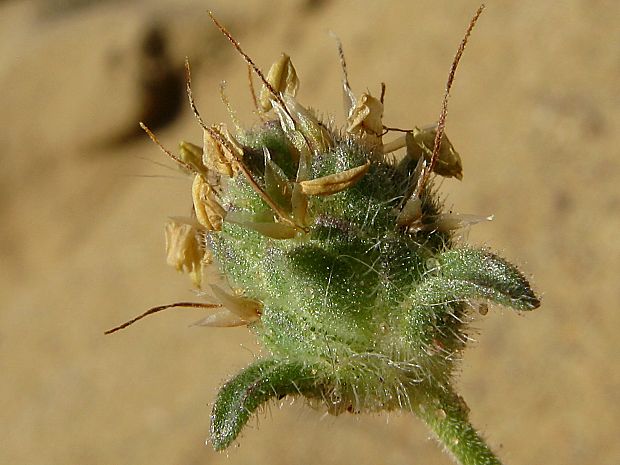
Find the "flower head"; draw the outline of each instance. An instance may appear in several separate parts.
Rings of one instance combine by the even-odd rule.
[[[344,90],[349,102],[345,129],[334,128],[296,100],[299,79],[290,58],[283,54],[265,77],[226,30],[215,22],[262,78],[263,90],[255,100],[262,121],[254,127],[229,132],[224,125],[206,125],[196,110],[189,86],[190,101],[204,132],[203,148],[183,142],[178,160],[194,177],[192,192],[195,218],[168,226],[168,262],[190,273],[199,286],[211,292],[213,313],[198,323],[205,326],[247,326],[265,347],[265,354],[222,386],[211,415],[211,442],[218,451],[231,445],[253,412],[268,400],[301,395],[314,405],[323,405],[333,414],[405,409],[416,412],[442,437],[442,422],[468,418],[463,400],[452,391],[454,368],[467,341],[467,325],[473,302],[490,301],[519,310],[535,309],[540,304],[523,275],[511,264],[488,250],[467,247],[454,241],[454,230],[486,218],[445,213],[432,182],[435,176],[462,178],[462,160],[443,132],[445,110],[437,127],[406,130],[384,143],[394,132],[383,125],[383,99],[364,94],[356,99],[344,72]],[[213,272],[223,278],[228,288],[212,283]],[[402,147],[407,151],[399,159],[391,154]]]

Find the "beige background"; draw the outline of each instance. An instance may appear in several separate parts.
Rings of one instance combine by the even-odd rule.
[[[192,57],[195,93],[204,117],[212,123],[227,120],[217,92],[220,80],[227,79],[229,96],[244,122],[252,122],[245,65],[211,25],[205,10],[211,8],[264,69],[284,50],[292,56],[302,81],[300,100],[342,121],[339,67],[330,29],[343,39],[353,90],[378,92],[380,81],[387,83],[385,124],[404,127],[436,120],[448,67],[471,15],[478,5],[475,1],[334,2],[314,0],[284,2],[164,1],[126,2],[38,1],[0,1],[0,374],[0,464],[450,464],[418,419],[406,414],[329,418],[302,405],[273,407],[250,424],[238,446],[221,455],[205,446],[211,404],[220,383],[259,353],[247,331],[187,328],[198,316],[194,309],[159,315],[115,336],[104,337],[102,331],[153,305],[193,298],[188,279],[165,265],[162,235],[165,218],[190,212],[188,181],[175,171],[137,128],[137,120],[152,121],[163,143],[173,148],[179,139],[200,140],[200,131],[179,92],[184,55]],[[471,230],[470,241],[496,249],[522,266],[544,298],[542,308],[525,316],[495,307],[477,322],[479,342],[466,352],[459,384],[472,409],[472,418],[507,464],[620,464],[620,373],[618,368],[620,277],[620,165],[619,156],[620,4],[614,1],[489,1],[458,71],[448,118],[448,133],[465,161],[464,181],[444,181],[448,202],[459,211],[497,215],[493,222]]]

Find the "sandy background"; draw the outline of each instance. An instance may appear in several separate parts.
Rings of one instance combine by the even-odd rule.
[[[189,54],[193,64],[195,93],[204,117],[212,123],[227,120],[217,92],[220,80],[227,79],[230,98],[244,121],[252,121],[245,65],[211,25],[205,10],[211,7],[264,69],[284,50],[292,56],[301,79],[300,101],[342,118],[339,67],[329,29],[343,40],[354,91],[378,91],[381,80],[387,83],[385,124],[403,127],[435,121],[445,80],[454,53],[477,2],[424,0],[408,2],[248,1],[231,6],[222,1],[0,1],[0,464],[358,464],[450,464],[419,421],[410,415],[325,418],[301,404],[271,409],[245,432],[239,446],[222,455],[205,446],[211,403],[220,384],[259,352],[245,329],[217,330],[187,328],[198,317],[194,311],[163,314],[115,336],[104,337],[102,331],[153,305],[192,298],[189,281],[164,264],[163,223],[168,216],[189,213],[189,182],[174,171],[137,127],[137,120],[147,120],[170,148],[180,139],[199,141],[201,136],[182,95],[182,61]],[[464,158],[465,180],[444,182],[449,201],[461,212],[494,213],[496,220],[471,231],[471,242],[491,246],[522,266],[543,296],[543,308],[525,316],[495,308],[479,321],[479,342],[466,353],[459,385],[472,410],[472,418],[507,464],[620,464],[619,278],[620,274],[620,152],[620,3],[613,1],[526,2],[489,1],[459,68],[448,115],[448,134]]]

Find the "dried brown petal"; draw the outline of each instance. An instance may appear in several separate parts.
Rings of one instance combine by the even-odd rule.
[[[300,182],[299,184],[303,193],[309,195],[329,195],[334,194],[350,187],[358,182],[367,172],[370,167],[369,161],[363,165],[341,172],[326,176],[310,180]]]
[[[409,226],[420,219],[422,216],[422,203],[420,198],[415,196],[409,198],[405,204],[397,217],[396,221],[398,226]]]
[[[172,220],[166,223],[165,228],[166,260],[168,265],[175,267],[179,271],[190,273],[195,285],[199,286],[201,281],[204,250],[200,243],[198,229],[190,224],[182,224]]]
[[[295,98],[289,95],[283,95],[283,101],[285,102],[288,112],[294,121],[296,129],[303,134],[305,140],[310,145],[310,149],[314,152],[324,152],[334,143],[330,134],[320,122],[314,112],[306,108],[297,102]]]
[[[201,175],[196,175],[192,187],[192,196],[197,220],[203,227],[210,231],[221,230],[221,224],[223,219],[226,215],[226,211],[219,202],[212,188]]]
[[[199,173],[205,176],[207,172],[203,163],[203,150],[198,146],[189,142],[181,141],[179,144],[179,157],[183,162],[192,167],[195,173]]]
[[[287,95],[295,96],[299,86],[299,81],[294,67],[288,55],[282,53],[280,58],[272,65],[266,77],[267,81],[275,92]],[[265,111],[271,110],[272,105],[271,101],[274,97],[267,86],[263,86],[260,94],[259,101],[261,108]]]
[[[195,322],[192,326],[219,327],[229,327],[246,326],[249,322],[241,318],[226,308],[222,308],[210,315]]]
[[[234,163],[234,159],[231,154],[229,154],[228,149],[215,139],[210,132],[205,130],[203,134],[203,153],[202,158],[204,166],[226,176],[231,177],[233,174],[232,164]]]
[[[348,120],[347,132],[351,133],[360,132],[376,136],[380,136],[383,131],[383,125],[382,121],[383,111],[383,105],[381,101],[371,96],[370,94],[364,93],[356,105],[351,111]]]
[[[243,320],[249,323],[260,318],[262,306],[260,302],[240,296],[231,294],[225,291],[217,285],[211,285],[211,288],[215,297],[231,312]]]
[[[462,162],[460,156],[444,133],[441,139],[441,145],[438,157],[433,167],[433,172],[445,177],[455,177],[460,180],[463,176],[463,172]],[[436,132],[435,128],[421,129],[415,127],[412,132],[407,134],[407,155],[416,161],[423,155],[428,162],[432,156]]]
[[[269,211],[269,218],[262,218],[238,212],[234,212],[226,216],[226,221],[257,232],[267,237],[274,239],[288,239],[296,237],[299,232],[299,228],[295,226],[282,223],[273,222],[273,214]]]

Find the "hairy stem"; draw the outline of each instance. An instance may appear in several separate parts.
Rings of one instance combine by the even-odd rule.
[[[437,385],[432,391],[434,395],[414,406],[415,413],[426,423],[435,434],[437,438],[452,455],[456,463],[463,465],[501,465],[500,461],[490,449],[469,421],[468,416],[469,409],[461,397],[451,391],[446,391]]]

